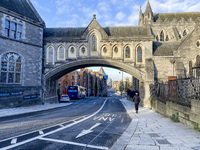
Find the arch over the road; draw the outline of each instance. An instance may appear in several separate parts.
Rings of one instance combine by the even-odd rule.
[[[141,71],[130,65],[123,63],[125,62],[120,62],[116,60],[106,59],[82,59],[78,60],[67,62],[64,64],[57,66],[46,73],[45,76],[46,80],[51,79],[58,79],[64,75],[74,70],[86,67],[98,66],[102,66],[109,67],[121,70],[127,73],[128,73],[136,78],[141,81],[144,81],[145,79],[145,74],[141,72]]]

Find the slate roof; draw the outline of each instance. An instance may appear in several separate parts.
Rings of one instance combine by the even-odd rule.
[[[200,12],[180,12],[178,13],[164,13],[154,14],[154,21],[160,20],[165,21],[163,20],[168,19],[170,21],[174,19],[181,20],[179,19],[183,18],[187,20],[190,18],[194,19],[194,20],[198,18],[199,16],[200,18]]]
[[[54,41],[58,41],[62,42],[64,41],[76,39],[80,39],[82,35],[86,29],[87,27],[77,27],[73,28],[45,28],[44,31],[44,39],[45,41],[49,41],[53,40]],[[135,26],[129,26],[125,27],[105,27],[103,28],[104,30],[108,35],[108,36],[117,37],[132,37],[143,36],[148,34],[148,28]]]
[[[167,41],[169,42],[153,42],[153,55],[156,56],[173,56],[173,51],[178,50],[179,47],[181,43],[181,41],[175,42],[171,42]]]
[[[31,7],[27,1],[28,0],[0,0],[0,6],[7,9],[19,14],[26,17],[31,19],[37,22],[40,22],[38,18]]]

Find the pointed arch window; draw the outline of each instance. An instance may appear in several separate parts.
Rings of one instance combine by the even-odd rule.
[[[143,47],[139,46],[137,48],[137,62],[142,62],[142,48]]]
[[[95,35],[93,35],[92,38],[92,51],[97,51],[97,39]]]
[[[130,47],[128,45],[125,50],[125,58],[130,58]]]
[[[167,34],[166,39],[166,41],[169,41],[169,38]]]
[[[160,41],[164,41],[164,33],[165,32],[161,31],[160,36]]]
[[[186,36],[187,35],[187,31],[185,29],[183,32],[183,36]]]
[[[58,56],[58,60],[64,60],[65,58],[65,48],[62,46],[61,45],[58,49],[57,56]]]
[[[8,54],[4,54],[1,59],[1,68],[0,83],[11,84],[20,84],[21,82],[22,66],[22,62],[21,58],[18,54],[14,53],[6,53]]]
[[[196,67],[200,67],[200,56],[198,55],[197,54],[196,61]],[[196,69],[196,76],[199,77],[200,77],[200,69],[198,69],[200,68]]]
[[[47,64],[54,64],[54,48],[51,46],[50,45],[47,49]]]

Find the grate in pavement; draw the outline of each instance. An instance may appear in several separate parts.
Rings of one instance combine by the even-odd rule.
[[[161,140],[162,139],[157,139],[159,140],[155,140],[160,144],[172,144],[170,143],[165,139]]]

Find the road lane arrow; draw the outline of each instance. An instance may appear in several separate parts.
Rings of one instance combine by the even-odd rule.
[[[83,129],[85,130],[82,130],[80,134],[78,134],[76,138],[78,138],[85,135],[90,133],[94,131],[91,129],[93,129],[100,125],[102,123],[97,123],[89,129],[87,130]]]

